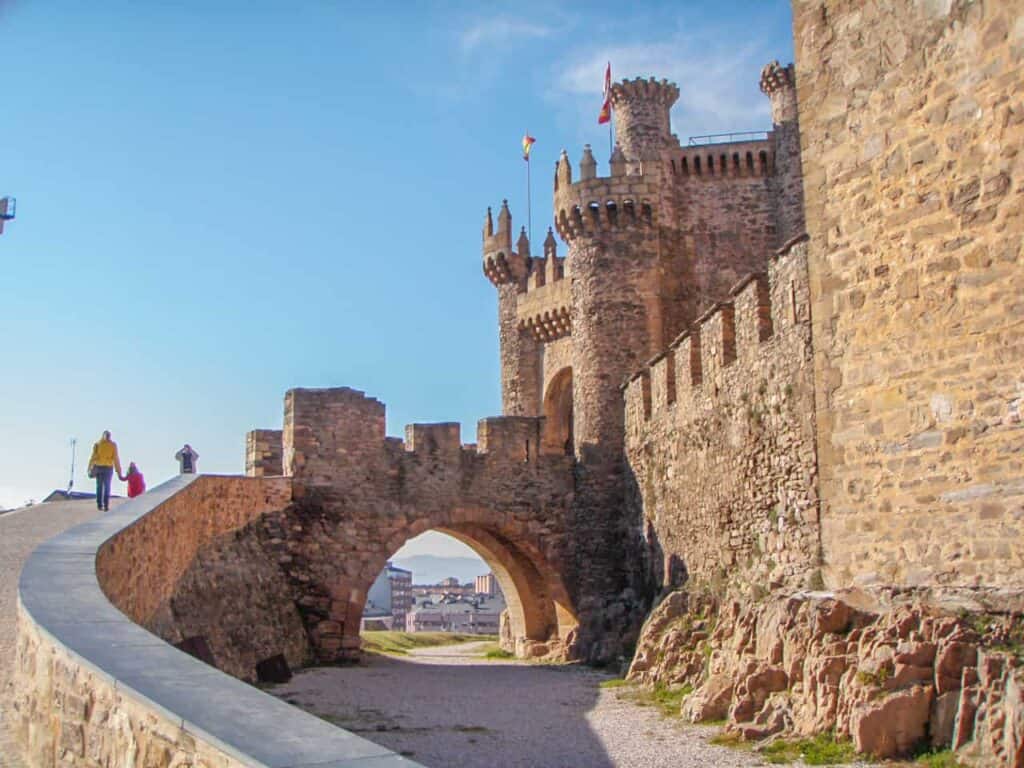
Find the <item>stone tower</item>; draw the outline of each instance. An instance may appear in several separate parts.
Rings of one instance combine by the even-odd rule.
[[[679,251],[673,212],[666,194],[660,153],[674,142],[669,127],[669,110],[678,97],[678,87],[666,81],[638,80],[614,84],[610,98],[617,112],[616,133],[617,143],[611,177],[597,177],[590,149],[586,148],[580,163],[581,178],[574,184],[569,158],[564,152],[556,169],[554,197],[556,228],[569,247],[567,262],[571,280],[572,363],[574,387],[575,450],[578,459],[615,458],[623,446],[623,418],[620,387],[625,379],[678,332],[692,313],[681,285],[673,291],[672,277],[685,270],[675,261]]]

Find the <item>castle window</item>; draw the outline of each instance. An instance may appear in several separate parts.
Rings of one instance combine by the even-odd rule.
[[[707,168],[709,175],[715,175],[714,159],[714,155],[707,155]]]
[[[617,206],[615,201],[609,200],[606,204],[607,215],[609,224],[613,226],[617,223]]]
[[[630,221],[635,221],[635,212],[634,203],[632,199],[628,199],[623,202],[623,208],[624,212]]]
[[[741,166],[740,157],[739,153],[734,153],[732,157],[733,163],[733,171],[734,175],[739,176],[741,173]]]
[[[752,153],[748,151],[746,154],[746,162],[747,170],[750,175],[754,175],[754,164],[753,157]]]
[[[759,171],[760,175],[768,175],[768,157],[766,152],[762,150],[759,153]]]
[[[701,159],[698,155],[694,159],[694,168],[695,172],[698,176],[702,175]]]
[[[719,158],[720,175],[725,176],[728,172],[728,159],[726,154],[722,154]]]
[[[687,157],[683,156],[681,160],[681,172],[683,176],[690,176],[690,171]]]
[[[648,224],[652,224],[652,206],[648,203],[642,203],[641,208],[641,214],[644,220]]]

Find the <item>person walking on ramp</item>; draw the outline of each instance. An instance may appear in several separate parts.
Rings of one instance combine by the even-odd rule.
[[[192,474],[196,473],[196,467],[199,455],[189,444],[185,444],[182,449],[175,454],[175,459],[179,460],[180,470],[180,474]]]
[[[109,511],[109,503],[112,475],[115,470],[120,478],[121,468],[117,446],[111,439],[111,434],[109,430],[103,432],[101,439],[94,445],[89,464],[89,476],[96,479],[96,498],[98,510]]]

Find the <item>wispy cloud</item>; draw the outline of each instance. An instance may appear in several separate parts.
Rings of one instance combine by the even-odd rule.
[[[498,16],[474,22],[465,28],[460,37],[460,44],[464,51],[473,51],[486,46],[504,46],[514,42],[549,37],[554,31],[548,26],[503,16]]]

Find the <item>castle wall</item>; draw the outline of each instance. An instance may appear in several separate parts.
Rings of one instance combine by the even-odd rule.
[[[762,589],[782,585],[801,587],[814,582],[818,564],[819,534],[809,302],[806,274],[807,243],[800,241],[771,262],[766,276],[738,284],[729,302],[703,315],[687,333],[630,380],[625,389],[627,458],[639,495],[650,543],[663,557],[662,583],[679,582],[670,563],[680,560],[695,583]]]
[[[675,176],[674,193],[678,227],[693,261],[693,287],[696,291],[695,302],[699,312],[727,296],[730,288],[747,273],[764,271],[766,255],[780,247],[776,225],[777,203],[770,177]],[[676,334],[682,331],[681,327],[674,330]]]
[[[1024,586],[1024,262],[1020,254],[1024,228],[1024,136],[1024,26],[1012,3],[836,1],[794,0],[794,21],[813,307],[824,552],[829,583],[873,582]]]

